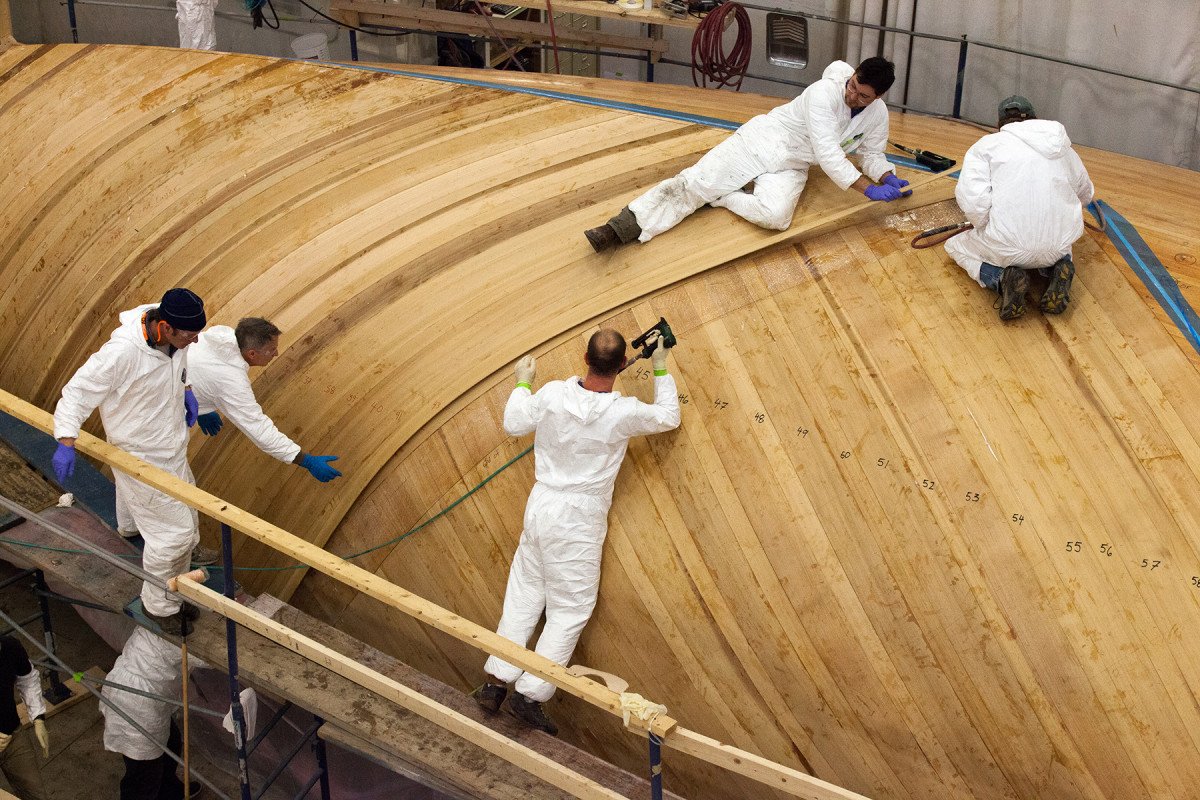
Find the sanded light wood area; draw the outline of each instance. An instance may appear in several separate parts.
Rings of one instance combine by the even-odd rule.
[[[1200,200],[1191,189],[1197,177],[1194,171],[1130,157],[1115,157],[1103,151],[1079,146],[1097,188],[1097,196],[1113,204],[1137,229],[1176,282],[1192,308],[1200,308],[1200,234],[1196,220],[1200,218]],[[432,75],[568,93],[605,100],[626,101],[634,94],[638,103],[741,123],[780,104],[784,99],[749,93],[722,91],[698,92],[691,88],[665,84],[638,84],[631,90],[629,82],[579,76],[490,71],[420,65],[400,68]],[[989,130],[972,123],[905,113],[891,114],[891,139],[909,148],[930,149],[961,162],[966,150]],[[1117,251],[1106,241],[1105,246],[1129,281],[1198,366],[1200,355],[1188,344],[1180,330],[1151,295],[1140,278],[1117,256]]]
[[[698,125],[515,93],[262,58],[139,48],[68,47],[10,49],[0,93],[5,194],[17,197],[3,218],[0,326],[6,346],[0,360],[6,388],[49,409],[67,377],[109,333],[120,310],[154,298],[171,285],[189,285],[208,300],[211,323],[233,324],[245,314],[268,316],[286,331],[282,356],[255,380],[258,398],[307,451],[338,453],[345,478],[321,487],[300,469],[267,461],[238,435],[199,444],[192,463],[205,488],[321,545],[380,467],[432,419],[508,361],[652,290],[800,232],[883,209],[817,180],[791,232],[765,232],[721,214],[700,214],[680,229],[688,248],[656,243],[600,258],[581,235],[649,185],[693,160],[724,134]],[[301,573],[285,571],[251,584],[287,596]],[[31,325],[29,297],[65,309]],[[272,564],[270,549],[250,545],[238,558]],[[104,92],[80,91],[102,66]],[[937,180],[926,196],[947,196],[948,182]]]
[[[499,431],[511,362],[526,349],[539,353],[539,382],[576,373],[587,332],[603,321],[634,335],[665,314],[682,339],[672,364],[686,399],[681,430],[632,445],[612,510],[600,602],[575,661],[619,675],[690,729],[875,798],[1191,798],[1197,785],[1194,621],[1200,560],[1193,545],[1200,464],[1197,367],[1101,238],[1091,233],[1075,249],[1080,271],[1069,313],[999,325],[989,298],[936,249],[914,254],[903,243],[946,214],[953,181],[931,177],[906,206],[864,207],[814,174],[788,242],[710,209],[652,243],[597,258],[578,234],[726,135],[693,125],[500,91],[248,57],[133,48],[13,48],[0,55],[0,184],[9,203],[0,222],[0,382],[47,409],[72,370],[107,337],[117,312],[184,282],[208,298],[214,323],[260,312],[285,328],[283,356],[254,379],[262,405],[309,450],[340,453],[347,477],[324,486],[259,454],[232,430],[196,443],[193,464],[202,487],[343,555],[385,542],[446,506],[528,446]],[[487,628],[495,624],[533,473],[528,457],[510,467],[444,518],[356,563]],[[283,593],[324,620],[464,690],[482,677],[478,652],[313,573],[243,577],[244,582]],[[1103,197],[1138,226],[1159,255],[1196,252],[1195,209],[1183,172],[1089,150],[1083,154]],[[646,765],[641,741],[607,735],[602,713],[563,697],[549,704],[567,738],[632,770]],[[762,788],[716,767],[667,750],[667,786],[691,798],[763,797]],[[981,132],[958,124],[895,117],[894,139],[958,157]],[[242,564],[280,565],[253,543],[238,549]],[[631,370],[620,387],[648,398],[650,382]]]

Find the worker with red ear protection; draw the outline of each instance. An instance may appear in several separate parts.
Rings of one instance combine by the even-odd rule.
[[[203,300],[185,287],[167,290],[159,303],[139,306],[119,314],[120,324],[109,340],[81,366],[64,387],[54,415],[54,437],[60,441],[52,463],[61,484],[73,475],[76,439],[85,420],[98,408],[108,442],[190,483],[195,483],[187,459],[188,426],[196,423],[197,403],[188,386],[186,352],[207,323]],[[120,471],[113,471],[119,503],[124,505],[144,539],[143,569],[165,581],[188,570],[192,552],[199,541],[197,514],[186,505]],[[147,581],[140,592],[147,616],[170,634],[185,634],[181,598]]]

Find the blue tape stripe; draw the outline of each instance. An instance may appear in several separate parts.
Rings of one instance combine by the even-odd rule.
[[[529,95],[640,114],[728,130],[736,130],[741,123],[717,118],[672,111],[650,106],[594,98],[562,92],[524,87],[409,71],[350,64],[338,64],[346,68],[403,76]]]
[[[1104,201],[1098,200],[1094,203],[1102,210],[1107,220],[1106,233],[1133,270],[1196,350],[1200,353],[1200,319],[1181,292],[1178,285],[1131,224]]]

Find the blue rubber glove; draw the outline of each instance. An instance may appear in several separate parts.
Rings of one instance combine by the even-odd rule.
[[[198,417],[198,402],[191,388],[187,388],[184,395],[185,415],[185,420],[188,428],[192,427],[196,424]]]
[[[212,411],[198,416],[196,420],[201,430],[205,435],[214,436],[218,434],[223,426],[223,422],[218,412]]]
[[[894,188],[901,192],[901,197],[907,197],[912,195],[912,190],[903,191],[903,188],[909,185],[909,181],[900,178],[893,173],[887,173],[883,178],[883,184]]]
[[[64,483],[66,479],[72,476],[74,471],[76,452],[74,446],[63,445],[60,441],[52,458],[52,466],[55,474],[60,484]]]
[[[313,477],[321,482],[329,482],[343,473],[332,467],[327,462],[338,460],[338,456],[315,456],[307,453],[300,462],[300,466],[308,470]]]
[[[882,185],[869,185],[863,194],[871,200],[889,202],[899,199],[901,195],[899,189],[886,183]]]

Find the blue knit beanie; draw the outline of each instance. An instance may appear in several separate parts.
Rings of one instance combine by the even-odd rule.
[[[162,297],[159,307],[161,318],[175,329],[190,332],[197,332],[203,330],[206,324],[206,316],[202,299],[193,292],[185,288],[174,288],[167,291]]]

